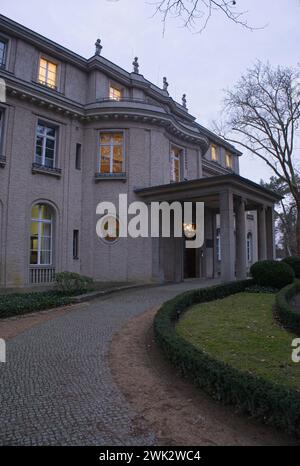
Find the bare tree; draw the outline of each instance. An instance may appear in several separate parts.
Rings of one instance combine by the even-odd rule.
[[[268,183],[261,180],[260,184],[265,188],[273,190],[283,197],[276,205],[275,212],[275,232],[278,239],[277,244],[279,250],[280,246],[285,256],[291,256],[297,253],[296,240],[296,229],[297,211],[295,202],[293,196],[291,196],[290,190],[287,184],[276,176],[272,176]],[[298,184],[300,187],[300,180],[298,180]]]
[[[264,161],[273,171],[278,179],[286,184],[295,203],[297,216],[296,227],[297,255],[300,254],[300,202],[299,167],[296,162],[298,149],[294,145],[300,138],[299,130],[300,116],[300,69],[296,69],[280,67],[273,69],[269,64],[265,65],[258,61],[253,68],[248,70],[232,90],[226,92],[224,111],[225,119],[222,125],[216,125],[220,133],[226,140],[239,145]],[[298,152],[298,164],[300,159]]]
[[[249,25],[246,18],[246,13],[248,12],[238,10],[236,6],[237,4],[236,0],[161,0],[152,3],[156,6],[156,14],[161,14],[165,32],[165,30],[167,21],[169,17],[181,18],[184,26],[201,32],[205,29],[213,14],[218,11],[222,13],[227,19],[248,29],[258,29]]]

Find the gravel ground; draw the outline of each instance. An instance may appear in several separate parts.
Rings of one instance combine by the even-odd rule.
[[[155,434],[157,443],[164,446],[227,445],[243,446],[248,445],[299,445],[296,440],[274,429],[252,419],[234,412],[234,408],[230,406],[224,406],[213,400],[180,376],[176,370],[168,362],[157,347],[153,338],[153,318],[158,309],[154,309],[130,320],[113,339],[110,354],[111,365],[113,375],[126,397]]]
[[[48,320],[40,321],[7,342],[7,363],[0,363],[0,445],[151,445],[156,443],[155,435],[140,418],[133,405],[128,402],[112,378],[108,360],[108,349],[113,336],[123,325],[133,317],[141,314],[183,291],[208,284],[194,281],[180,284],[126,291],[104,297]]]

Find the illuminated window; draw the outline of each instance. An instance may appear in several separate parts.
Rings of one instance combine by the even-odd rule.
[[[31,214],[31,225],[30,248],[30,265],[52,265],[52,232],[53,214],[50,206],[42,204],[38,204],[33,206]]]
[[[47,126],[43,123],[39,122],[37,126],[36,138],[36,142],[35,163],[42,165],[46,167],[53,168],[55,167],[55,159],[56,137],[56,129],[53,127]]]
[[[211,159],[214,161],[218,161],[219,159],[218,154],[218,150],[217,146],[213,144],[211,147]]]
[[[100,163],[99,172],[105,174],[122,173],[125,171],[124,154],[124,137],[123,132],[100,132]]]
[[[116,218],[112,216],[106,215],[108,216],[103,217],[101,224],[102,238],[106,241],[110,243],[117,241],[119,239],[120,231],[119,232],[120,228],[119,220]]]
[[[111,85],[110,87],[109,96],[110,99],[120,101],[122,97],[122,91],[118,88],[114,86]]]
[[[56,89],[57,87],[57,64],[50,62],[50,61],[43,58],[40,58],[39,73],[39,77],[38,79],[39,83],[47,86],[51,88]]]
[[[179,182],[181,179],[181,167],[182,161],[183,149],[180,148],[175,146],[171,146],[170,161],[170,169],[171,173],[170,174],[170,178],[171,182]]]
[[[226,167],[232,169],[233,169],[233,155],[231,153],[227,152],[226,153]]]
[[[0,41],[0,67],[2,67],[4,68],[6,64],[6,60],[7,44],[5,41],[1,40]]]

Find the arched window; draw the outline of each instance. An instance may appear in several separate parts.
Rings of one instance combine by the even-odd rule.
[[[53,255],[53,243],[52,239],[53,233],[53,209],[49,206],[45,204],[37,204],[32,207],[31,216],[31,225],[30,248],[30,265],[52,265]]]
[[[249,263],[252,262],[253,258],[253,237],[251,232],[250,231],[247,235],[247,259]]]

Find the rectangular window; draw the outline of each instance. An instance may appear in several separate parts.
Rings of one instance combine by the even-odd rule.
[[[73,259],[77,260],[79,256],[79,230],[73,230]]]
[[[218,161],[219,159],[218,153],[218,149],[216,145],[213,144],[211,147],[211,157],[212,161]]]
[[[81,144],[77,143],[76,146],[75,164],[75,168],[78,170],[81,170]]]
[[[220,228],[218,228],[216,232],[216,252],[217,260],[220,261],[221,261],[221,235]]]
[[[226,153],[226,167],[230,169],[233,169],[233,155],[231,153],[227,152]]]
[[[171,148],[170,161],[171,167],[171,182],[179,182],[181,179],[182,158],[183,154],[183,149],[180,148],[172,145]]]
[[[100,132],[100,163],[99,172],[105,174],[121,173],[125,171],[124,156],[124,137],[123,132]]]
[[[57,89],[57,64],[54,63],[44,58],[40,58],[39,71],[39,75],[38,79],[39,83],[47,86],[53,89]]]
[[[122,96],[122,92],[121,89],[116,87],[117,86],[110,85],[109,98],[113,100],[117,100],[117,101],[121,100]]]
[[[39,122],[37,126],[36,137],[35,163],[50,168],[54,168],[55,166],[56,139],[56,135],[57,131],[54,127],[47,126],[43,123]]]
[[[7,42],[0,40],[0,67],[4,68],[6,64],[7,46]]]

